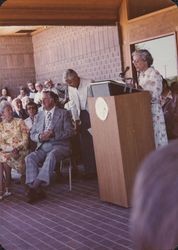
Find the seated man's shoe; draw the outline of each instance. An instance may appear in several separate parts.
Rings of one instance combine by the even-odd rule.
[[[41,187],[36,189],[32,188],[29,188],[28,192],[27,193],[27,203],[28,203],[32,204],[37,202],[46,198],[46,193]]]
[[[41,188],[38,188],[36,192],[38,200],[41,200],[46,198],[47,197],[46,193],[43,188],[39,187]]]
[[[38,200],[37,193],[35,189],[31,188],[29,188],[27,194],[27,203],[33,204],[34,203]]]

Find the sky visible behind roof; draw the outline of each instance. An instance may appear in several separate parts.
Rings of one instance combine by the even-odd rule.
[[[151,40],[136,44],[136,48],[143,49],[147,49],[152,55],[154,60],[153,65],[162,75],[165,79],[166,78],[170,79],[178,75],[177,59],[176,40],[175,35],[173,34],[171,35]]]

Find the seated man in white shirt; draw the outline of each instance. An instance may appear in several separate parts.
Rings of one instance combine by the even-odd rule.
[[[33,82],[28,82],[27,85],[28,89],[28,93],[30,100],[32,100],[33,102],[35,95],[35,94],[37,91],[35,88],[35,86]]]
[[[93,81],[93,80],[80,77],[78,75],[73,69],[67,69],[63,74],[63,82],[68,84],[68,91],[69,99],[70,101],[65,106],[66,108],[71,110],[73,120],[75,124],[75,128],[78,133],[79,131],[80,139],[80,148],[82,157],[82,161],[84,164],[85,176],[87,177],[91,177],[96,174],[96,166],[93,146],[93,142],[92,137],[88,130],[91,127],[89,114],[88,111],[87,101],[88,93],[88,88]]]
[[[36,95],[35,93],[34,102],[39,106],[37,107],[41,107],[42,101],[43,86],[41,83],[37,82],[35,83],[35,87],[37,91]]]
[[[57,95],[58,95],[58,91],[56,87],[55,86],[55,85],[51,79],[49,79],[44,82],[44,87],[46,91],[51,91],[55,93]]]

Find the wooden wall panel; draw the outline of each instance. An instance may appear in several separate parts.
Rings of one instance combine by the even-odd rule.
[[[140,42],[146,40],[152,39],[157,37],[162,36],[175,32],[177,36],[178,30],[178,9],[175,5],[171,7],[140,17],[130,20],[129,21],[126,15],[122,15],[121,11],[123,10],[126,3],[124,0],[120,9],[120,26],[122,34],[122,38],[121,45],[123,56],[123,67],[126,67],[127,65],[131,66],[131,62],[130,45],[134,43]],[[128,76],[132,76],[131,67],[129,68],[131,69],[127,72]]]
[[[178,24],[178,10],[176,7],[172,7],[167,10],[161,11],[160,12],[160,13],[149,15],[143,18],[139,18],[129,21],[128,24],[129,43],[133,43],[137,42],[141,40],[151,39],[151,38],[160,36],[165,35],[169,33],[174,32],[176,31],[176,27]]]
[[[162,0],[164,1],[156,0],[143,1],[137,0],[127,0],[128,2],[128,13],[129,19],[135,18],[146,14],[151,13],[158,10],[166,8],[174,5],[174,3],[169,0]]]
[[[9,89],[10,94],[13,98],[17,96],[19,93],[19,86],[26,86],[27,81],[35,81],[35,72],[33,52],[32,38],[30,37],[0,37],[0,89],[5,86]]]

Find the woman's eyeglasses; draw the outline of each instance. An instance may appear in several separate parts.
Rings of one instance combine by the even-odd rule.
[[[36,107],[30,106],[32,107],[27,107],[27,110],[34,109],[36,109]]]

